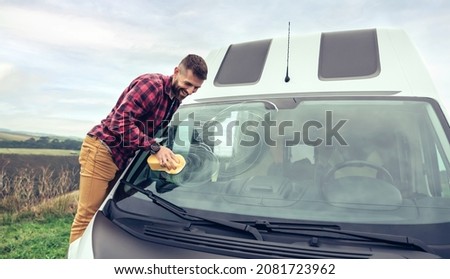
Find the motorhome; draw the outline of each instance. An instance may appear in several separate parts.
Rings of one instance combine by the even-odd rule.
[[[234,43],[212,51],[206,58],[209,69],[208,81],[178,111],[167,130],[157,136],[176,153],[185,157],[186,165],[178,174],[154,171],[148,165],[149,151],[139,151],[122,175],[81,238],[70,245],[68,258],[324,258],[347,259],[378,258],[450,258],[450,131],[447,113],[419,54],[405,32],[397,29],[369,29],[326,32]]]

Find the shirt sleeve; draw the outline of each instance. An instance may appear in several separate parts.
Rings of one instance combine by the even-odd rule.
[[[119,101],[111,118],[112,120],[109,129],[122,136],[122,143],[123,147],[138,148],[148,149],[155,140],[148,135],[148,128],[153,131],[153,127],[148,127],[153,123],[156,115],[152,117],[151,113],[148,122],[144,123],[139,119],[142,119],[151,112],[158,114],[157,101],[157,95],[163,88],[163,84],[160,79],[154,80],[147,78],[140,78],[142,79],[137,79],[127,88]]]

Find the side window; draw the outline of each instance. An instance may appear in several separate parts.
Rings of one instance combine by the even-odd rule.
[[[430,145],[428,149],[424,147],[425,172],[432,195],[450,198],[450,150],[449,139],[444,130],[446,124],[440,121],[435,112],[431,106],[426,106],[426,116],[419,119],[424,122],[420,125],[422,128],[422,136],[424,140],[424,146]],[[426,129],[430,127],[430,131]],[[429,156],[425,156],[428,152]]]
[[[450,171],[448,167],[448,164],[446,164],[441,155],[441,154],[437,148],[436,147],[437,158],[439,170],[440,178],[441,189],[442,189],[441,195],[444,197],[449,197],[450,199]]]
[[[139,152],[130,168],[126,177],[125,180],[134,184],[139,184],[139,183],[144,181],[148,179],[149,173],[149,168],[146,162],[147,159],[149,154],[148,152]]]

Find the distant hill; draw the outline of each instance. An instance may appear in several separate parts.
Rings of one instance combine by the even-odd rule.
[[[16,149],[13,151],[17,151],[19,149],[54,149],[75,150],[79,150],[81,146],[82,139],[74,137],[66,137],[62,136],[28,132],[18,131],[14,131],[6,129],[0,129],[0,151],[6,149]]]
[[[0,141],[24,141],[31,138],[32,136],[24,134],[12,132],[4,131],[0,131]]]
[[[68,139],[73,140],[81,141],[83,139],[76,137],[71,137],[55,135],[51,134],[22,131],[14,131],[9,129],[1,128],[0,129],[0,141],[24,141],[28,140],[32,138],[36,139],[36,140],[42,137],[45,137],[51,139],[49,140],[57,139],[61,141],[66,140]]]

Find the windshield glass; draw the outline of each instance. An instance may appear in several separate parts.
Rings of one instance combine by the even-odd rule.
[[[146,162],[148,152],[140,153],[125,177],[127,181],[149,190],[176,205],[191,210],[200,210],[211,213],[228,213],[268,218],[358,223],[399,224],[423,224],[449,222],[450,218],[450,149],[448,137],[448,127],[434,103],[427,99],[393,99],[355,98],[313,99],[280,98],[231,103],[226,102],[188,105],[182,106],[174,117],[165,136],[165,142],[174,152],[184,156],[187,164],[180,173],[172,175],[159,171],[151,171]],[[122,209],[140,214],[149,214],[140,201],[149,202],[145,196],[122,184],[121,197],[115,201]]]

